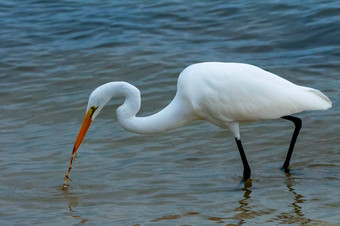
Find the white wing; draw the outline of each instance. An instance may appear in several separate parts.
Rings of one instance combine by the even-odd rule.
[[[226,125],[234,121],[243,122],[254,121],[262,119],[273,119],[307,110],[324,110],[331,107],[331,101],[323,94],[318,90],[306,87],[296,85],[274,74],[252,65],[235,63],[228,63],[207,62],[192,65],[185,69],[181,74],[178,81],[178,94],[187,104],[191,106],[195,113],[200,117],[220,126]]]

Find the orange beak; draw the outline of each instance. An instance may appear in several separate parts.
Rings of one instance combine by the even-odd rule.
[[[86,114],[76,140],[74,146],[73,151],[71,156],[69,168],[67,173],[65,176],[65,180],[62,188],[63,190],[67,188],[67,180],[73,181],[69,178],[69,174],[72,168],[73,157],[83,140],[93,120],[92,119],[93,114],[98,107],[92,106]]]
[[[86,114],[79,132],[76,140],[74,146],[73,150],[72,155],[76,153],[76,152],[83,140],[93,120],[92,121],[92,116],[94,112],[95,109],[93,109],[91,108]]]

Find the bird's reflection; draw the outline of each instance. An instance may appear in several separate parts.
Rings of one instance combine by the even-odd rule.
[[[238,225],[245,223],[245,219],[247,219],[251,218],[251,208],[249,205],[249,201],[251,197],[252,196],[250,196],[252,192],[249,188],[251,187],[251,183],[250,186],[246,186],[243,188],[241,189],[244,191],[243,198],[238,201],[239,205],[238,207],[233,210],[239,212],[231,218],[234,219],[239,220]]]
[[[245,187],[241,190],[245,192],[244,193],[241,199],[238,202],[239,204],[240,205],[233,210],[234,211],[238,213],[231,217],[209,217],[208,219],[217,223],[225,223],[230,221],[228,220],[236,220],[239,222],[234,225],[240,225],[244,224],[246,219],[250,219],[254,217],[253,212],[255,212],[251,210],[251,206],[249,204],[249,199],[250,201],[252,191],[249,189],[248,188],[250,187]]]
[[[305,200],[303,195],[299,194],[294,187],[295,179],[292,175],[290,172],[286,173],[286,178],[285,182],[287,189],[293,196],[294,197],[292,201],[288,206],[293,208],[291,211],[287,212],[283,212],[278,215],[273,219],[272,219],[268,222],[274,222],[279,221],[281,225],[282,224],[304,224],[312,222],[312,219],[308,218],[303,214],[302,205],[303,204]]]
[[[285,182],[287,189],[294,197],[293,202],[288,206],[293,207],[293,211],[289,212],[290,213],[285,212],[280,214],[277,218],[282,220],[282,223],[307,223],[313,221],[309,218],[305,217],[302,210],[302,204],[303,204],[305,200],[303,195],[299,194],[295,189],[293,185],[294,185],[294,179],[295,179],[290,173],[286,173],[286,178]]]
[[[297,216],[303,217],[305,215],[302,212],[302,207],[299,205],[301,204],[305,201],[303,196],[302,195],[297,193],[293,187],[292,179],[290,175],[287,175],[286,181],[286,185],[289,192],[291,192],[294,196],[294,201],[291,205],[294,207],[294,211]]]
[[[73,217],[75,219],[80,220],[79,224],[85,223],[89,220],[88,219],[82,218],[74,208],[78,205],[78,197],[76,197],[70,194],[68,190],[69,189],[62,189],[64,196],[68,203],[68,212],[65,212],[65,216],[66,215]]]
[[[295,190],[294,186],[294,177],[292,177],[290,173],[287,173],[285,183],[287,189],[293,196],[292,202],[288,206],[293,208],[293,210],[288,212],[283,212],[281,213],[273,219],[269,220],[268,222],[280,221],[280,223],[288,224],[295,223],[307,223],[312,221],[312,220],[304,216],[302,209],[302,205],[305,201],[304,196],[300,194]],[[247,219],[251,219],[259,216],[273,213],[274,210],[270,209],[264,210],[252,210],[252,206],[249,204],[251,200],[251,196],[252,190],[250,190],[251,186],[246,186],[246,183],[243,189],[244,192],[243,196],[238,202],[239,206],[233,210],[238,213],[232,217],[223,219],[229,219],[238,220],[237,226],[244,224]]]

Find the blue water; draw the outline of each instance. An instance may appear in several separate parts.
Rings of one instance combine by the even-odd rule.
[[[338,1],[253,1],[184,1],[16,1],[2,0],[0,6],[0,225],[60,224],[163,225],[208,225],[217,223],[254,225],[291,224],[340,224],[340,162],[339,141],[340,51],[340,6]],[[327,111],[304,112],[296,115],[303,119],[303,127],[292,158],[290,176],[279,171],[285,157],[293,127],[291,123],[281,120],[272,120],[241,126],[241,133],[246,153],[252,169],[252,186],[246,189],[238,186],[242,173],[242,165],[232,133],[200,121],[188,127],[155,136],[140,136],[123,130],[117,122],[114,110],[123,100],[113,101],[94,122],[80,150],[71,174],[73,181],[67,191],[60,190],[68,165],[73,145],[83,117],[89,95],[94,88],[106,82],[123,80],[131,83],[140,89],[142,94],[142,107],[140,115],[148,115],[157,112],[168,104],[175,94],[178,74],[188,65],[204,61],[243,62],[259,66],[298,84],[319,89],[333,101],[333,108]]]

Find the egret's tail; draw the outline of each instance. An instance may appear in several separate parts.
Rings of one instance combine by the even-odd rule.
[[[320,91],[319,90],[307,87],[305,87],[306,90],[309,94],[307,100],[306,98],[306,102],[310,102],[311,107],[313,107],[309,110],[326,110],[332,107],[332,103],[330,99]]]

